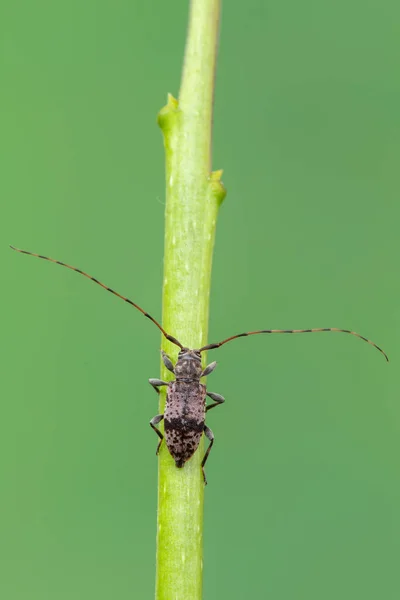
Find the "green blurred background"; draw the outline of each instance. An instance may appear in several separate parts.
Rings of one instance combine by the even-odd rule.
[[[390,365],[370,346],[346,335],[263,336],[237,341],[212,354],[220,365],[209,381],[210,389],[226,396],[226,404],[209,416],[217,440],[208,467],[205,515],[205,596],[206,600],[255,598],[320,600],[399,599],[400,516],[398,350],[400,311],[398,206],[400,131],[399,33],[400,9],[397,0],[320,2],[236,0],[224,4],[216,92],[213,168],[223,168],[228,194],[220,213],[214,262],[209,342],[252,328],[350,327],[382,345],[391,357]],[[9,251],[9,243],[63,260],[89,272],[160,317],[163,256],[164,160],[161,134],[154,120],[168,93],[178,94],[187,19],[187,2],[77,1],[4,3],[1,16],[2,248],[2,385],[0,457],[0,597],[5,600],[147,599],[154,596],[157,463],[154,455],[156,440],[148,425],[158,403],[146,379],[158,376],[160,337],[156,329],[131,308],[71,272]]]

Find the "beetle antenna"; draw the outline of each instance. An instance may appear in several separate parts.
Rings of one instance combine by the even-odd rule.
[[[353,331],[335,328],[318,328],[316,329],[283,330],[262,330],[247,332],[232,336],[218,343],[206,345],[200,349],[200,352],[217,348],[237,338],[258,334],[292,334],[303,333],[326,332],[343,332],[357,337],[371,345],[381,352],[389,363],[389,359],[387,355],[380,347],[370,340],[359,334]]]
[[[92,276],[75,267],[54,259],[17,248],[11,245],[10,248],[18,252],[40,258],[41,259],[46,260],[65,267],[78,273],[84,276],[114,295],[120,298],[137,309],[146,317],[155,324],[167,340],[183,349],[182,344],[174,337],[167,333],[159,323],[149,314],[138,305],[128,298],[123,296]]]

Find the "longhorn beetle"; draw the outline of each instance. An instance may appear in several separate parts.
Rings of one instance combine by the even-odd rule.
[[[175,375],[175,380],[168,382],[158,379],[148,379],[151,385],[159,395],[159,387],[166,386],[167,390],[165,413],[157,415],[150,420],[150,425],[160,439],[156,451],[157,455],[164,436],[156,426],[164,419],[164,428],[166,445],[178,468],[182,468],[186,462],[192,457],[198,447],[203,432],[210,442],[201,463],[204,483],[207,483],[204,467],[214,442],[214,436],[212,431],[205,423],[205,412],[221,404],[226,400],[219,394],[207,391],[206,386],[200,382],[201,378],[210,374],[215,368],[217,363],[213,362],[203,369],[201,361],[201,353],[205,351],[215,349],[237,338],[258,334],[284,334],[326,332],[341,332],[350,334],[359,338],[373,346],[383,354],[388,362],[388,357],[384,351],[372,341],[357,333],[349,330],[333,328],[303,329],[295,330],[262,330],[246,332],[229,337],[218,343],[209,344],[199,349],[190,349],[182,344],[174,337],[165,331],[161,325],[138,305],[107,286],[95,278],[79,269],[54,259],[10,246],[15,251],[40,258],[68,268],[81,274],[136,308],[156,325],[166,339],[180,348],[177,361],[174,367],[169,357],[162,351],[162,359],[166,368]],[[206,395],[213,400],[212,404],[206,405]]]

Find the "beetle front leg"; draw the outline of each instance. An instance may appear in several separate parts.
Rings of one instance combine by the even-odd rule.
[[[158,455],[161,444],[164,438],[163,434],[161,432],[156,426],[159,422],[160,423],[164,416],[163,414],[159,414],[152,418],[150,422],[150,425],[152,428],[156,433],[160,439],[160,440],[157,447],[156,454],[157,455]]]
[[[221,395],[214,393],[210,392],[206,392],[207,394],[215,403],[208,406],[206,406],[206,411],[207,411],[225,402],[225,398]]]
[[[204,425],[204,433],[207,438],[210,442],[210,443],[204,456],[201,465],[203,476],[205,486],[206,484],[207,486],[207,481],[205,473],[204,466],[206,462],[214,442],[214,435],[211,429],[206,425]]]
[[[150,378],[148,381],[158,394],[160,393],[160,389],[159,391],[158,387],[163,386],[167,386],[169,385],[168,382],[163,381],[158,379]]]
[[[173,373],[174,373],[174,367],[172,362],[166,353],[162,350],[161,351],[162,359],[164,364],[167,369]]]
[[[215,361],[206,366],[204,370],[202,371],[201,376],[202,377],[209,375],[216,367],[217,366],[217,362]]]

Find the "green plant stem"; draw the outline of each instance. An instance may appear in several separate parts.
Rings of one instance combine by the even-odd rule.
[[[226,193],[220,180],[223,171],[210,173],[212,112],[220,0],[192,0],[179,102],[169,95],[167,105],[159,112],[159,124],[163,131],[166,156],[166,220],[163,299],[163,327],[186,346],[198,349],[207,342],[207,333],[212,255],[218,209]],[[203,440],[199,449],[183,469],[177,469],[164,443],[160,449],[159,471],[156,600],[200,600],[202,595],[202,564],[203,501],[204,489],[200,465],[204,452]],[[163,339],[162,348],[176,361],[178,348]],[[172,375],[162,366],[162,378],[168,380]],[[164,411],[165,393],[160,398],[160,413]]]

